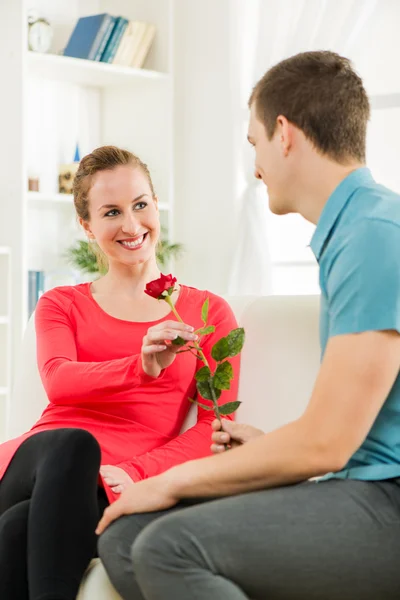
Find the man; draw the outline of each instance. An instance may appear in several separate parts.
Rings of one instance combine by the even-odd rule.
[[[283,61],[269,70],[254,88],[249,103],[251,112],[248,137],[255,150],[255,175],[267,185],[271,210],[276,214],[299,213],[317,226],[311,245],[320,266],[322,363],[308,407],[300,418],[266,435],[250,426],[224,422],[224,433],[214,423],[213,456],[181,465],[155,478],[134,484],[104,513],[99,532],[119,516],[129,514],[110,526],[100,540],[100,554],[113,581],[125,599],[218,600],[270,599],[367,600],[392,600],[400,595],[400,197],[375,182],[365,164],[366,127],[370,112],[368,99],[362,83],[348,60],[330,52],[305,52]],[[183,509],[164,512],[183,502],[194,504]],[[238,447],[219,453],[227,441]],[[306,480],[329,473],[317,482]]]

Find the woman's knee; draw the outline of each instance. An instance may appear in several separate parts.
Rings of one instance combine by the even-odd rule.
[[[51,430],[51,436],[47,439],[37,471],[37,482],[45,480],[47,482],[51,480],[56,483],[62,480],[66,486],[73,480],[78,485],[82,485],[86,489],[88,485],[96,486],[101,460],[101,450],[97,441],[88,431],[81,429],[66,429]]]
[[[30,500],[26,500],[14,505],[3,513],[0,518],[0,547],[6,546],[8,551],[15,547],[17,541],[26,540],[27,536],[28,519]]]
[[[77,459],[84,462],[88,462],[100,465],[101,457],[101,452],[99,444],[94,436],[89,432],[83,429],[73,428],[54,430],[54,438],[51,445],[51,453],[48,458],[54,461],[60,460],[64,461],[69,459],[74,461]]]

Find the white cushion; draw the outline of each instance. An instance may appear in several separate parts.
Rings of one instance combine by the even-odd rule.
[[[242,353],[239,398],[242,402],[237,418],[239,422],[252,424],[266,431],[270,431],[299,417],[306,407],[319,369],[320,353],[318,328],[319,296],[271,296],[257,298],[247,307],[240,320],[245,330],[246,342]]]
[[[242,402],[238,415],[238,421],[249,423],[268,431],[295,419],[302,413],[309,399],[319,366],[318,320],[319,298],[302,296],[267,297],[247,297],[227,298],[239,322],[245,329],[246,341],[242,354],[242,364],[239,391],[239,398]],[[47,403],[47,398],[39,376],[36,361],[36,344],[33,318],[30,319],[25,333],[18,372],[22,375],[17,380],[13,392],[8,430],[8,438],[14,437],[29,429],[39,417]],[[77,600],[122,600],[113,588],[99,559],[91,562],[81,586]],[[194,406],[185,422],[183,430],[195,422],[196,415]]]
[[[34,318],[33,314],[28,322],[25,332],[20,354],[20,359],[15,372],[14,383],[6,431],[8,440],[13,438],[29,430],[38,419],[48,403],[48,399],[42,384],[37,366],[36,353],[36,340]]]
[[[100,560],[98,558],[91,561],[90,565],[87,570],[83,579],[77,598],[77,600],[122,600],[120,596],[112,585]]]

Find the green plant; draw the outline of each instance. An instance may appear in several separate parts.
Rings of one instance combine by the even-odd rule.
[[[69,263],[83,273],[96,274],[104,275],[106,271],[102,266],[98,264],[97,258],[90,246],[89,242],[85,240],[79,240],[75,245],[68,248],[66,253],[66,257]]]
[[[183,247],[182,244],[176,243],[171,243],[166,239],[161,239],[156,250],[156,256],[158,264],[162,267],[165,267],[168,263],[170,259],[175,258],[179,258],[183,251]]]
[[[66,256],[67,262],[83,273],[104,275],[107,271],[107,267],[99,263],[95,253],[88,241],[80,239],[77,243],[67,249]],[[177,258],[182,254],[183,248],[182,244],[176,243],[170,243],[165,236],[165,229],[162,227],[162,236],[156,250],[156,255],[157,261],[160,267],[165,267],[171,258]]]

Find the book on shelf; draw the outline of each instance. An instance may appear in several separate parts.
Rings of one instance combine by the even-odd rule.
[[[45,289],[45,275],[44,271],[40,271],[28,270],[28,316],[30,317],[33,312],[40,297],[44,293]]]
[[[126,29],[128,25],[129,21],[123,17],[117,17],[115,23],[112,33],[108,41],[103,54],[101,58],[101,62],[112,63],[113,61],[119,45]]]
[[[61,267],[55,269],[43,271],[29,270],[28,273],[28,316],[30,317],[35,309],[38,301],[42,294],[51,289],[61,286],[73,286],[83,282],[84,281],[91,281],[93,277],[86,278],[79,272],[69,267]]]
[[[113,30],[116,18],[107,13],[103,13],[85,17],[81,17],[78,21],[71,35],[63,54],[67,56],[84,59],[100,61]]]
[[[100,62],[102,57],[104,53],[108,42],[112,34],[115,25],[116,19],[116,17],[113,17],[109,15],[109,17],[110,17],[108,26],[102,38],[99,48],[97,52],[94,60]]]
[[[131,21],[129,21],[123,35],[121,39],[113,60],[113,64],[124,66],[129,66],[129,57],[130,47],[132,42],[133,36],[134,23]]]
[[[145,61],[154,40],[156,30],[155,25],[141,21],[131,21],[121,16],[115,17],[107,13],[103,13],[79,18],[74,28],[63,54],[72,57],[103,62],[116,65],[141,68]]]
[[[113,64],[138,68],[142,67],[150,49],[154,39],[156,30],[155,25],[139,21],[130,21],[127,26],[121,40],[113,60]]]
[[[130,65],[135,68],[142,68],[145,61],[152,45],[155,35],[156,31],[156,27],[152,24],[147,24],[143,37],[135,54]]]

